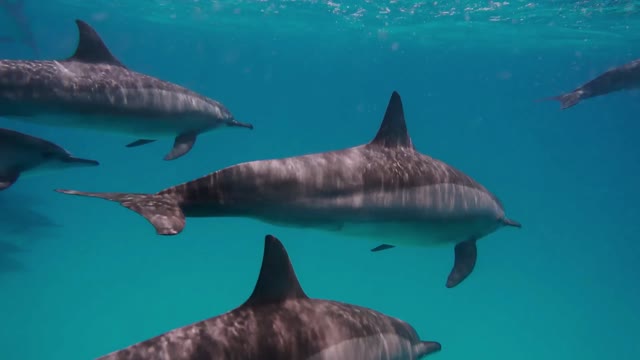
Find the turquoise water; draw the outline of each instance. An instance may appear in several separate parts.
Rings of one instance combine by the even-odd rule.
[[[562,112],[557,103],[539,103],[534,100],[569,90],[607,69],[638,58],[639,1],[518,1],[360,2],[294,1],[272,2],[32,0],[24,5],[42,59],[65,58],[73,52],[78,37],[73,19],[82,18],[95,27],[115,55],[130,68],[183,85],[223,102],[241,120],[255,124],[255,131],[228,130],[202,135],[189,155],[172,162],[161,161],[172,141],[161,141],[138,148],[124,148],[133,138],[80,130],[44,127],[0,118],[0,125],[54,141],[78,156],[99,159],[101,166],[21,179],[10,190],[0,193],[0,225],[4,234],[0,250],[0,359],[91,359],[164,332],[228,311],[243,302],[255,286],[266,233],[276,235],[286,246],[305,291],[311,296],[366,306],[410,322],[423,338],[442,343],[439,359],[634,359],[640,356],[639,215],[640,148],[637,144],[639,93],[623,92],[589,100]],[[481,240],[476,271],[454,290],[444,287],[453,259],[453,247],[400,248],[378,253],[369,252],[377,243],[311,230],[283,228],[245,219],[191,219],[181,236],[159,237],[143,218],[113,203],[58,194],[52,189],[67,188],[94,191],[152,192],[240,162],[340,149],[368,142],[376,133],[392,90],[402,95],[410,134],[418,150],[453,165],[485,185],[502,200],[509,216],[524,224],[522,229],[505,228]],[[1,45],[1,58],[36,58],[32,49],[19,42]],[[17,30],[0,10],[0,34],[15,34]]]

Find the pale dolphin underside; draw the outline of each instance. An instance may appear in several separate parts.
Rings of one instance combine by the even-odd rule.
[[[462,172],[440,161],[418,152],[414,147],[407,131],[401,98],[397,92],[393,92],[381,125],[375,138],[367,144],[341,150],[280,159],[254,161],[231,166],[194,180],[165,189],[155,194],[104,193],[84,192],[73,190],[57,190],[62,193],[95,197],[111,200],[139,213],[152,223],[158,234],[173,235],[182,231],[185,225],[185,217],[247,217],[282,226],[314,228],[338,232],[345,235],[379,241],[385,244],[374,249],[378,251],[398,245],[422,246],[455,243],[455,263],[447,281],[447,287],[456,286],[472,272],[477,258],[476,241],[504,226],[521,226],[506,217],[500,201],[484,187]]]
[[[191,150],[199,134],[223,127],[239,127],[253,129],[253,125],[237,121],[227,108],[219,102],[172,83],[130,70],[114,57],[95,30],[85,22],[76,19],[79,35],[79,40],[75,53],[67,59],[50,61],[0,60],[0,115],[13,119],[44,125],[94,130],[135,136],[139,139],[126,145],[132,147],[148,144],[160,138],[174,138],[174,147],[163,159],[168,160],[177,159]]]
[[[99,358],[98,360],[359,360],[417,360],[441,350],[441,345],[437,342],[420,340],[416,331],[410,324],[368,308],[329,300],[312,299],[307,296],[300,285],[285,248],[277,238],[267,234],[265,240],[263,260],[259,276],[252,295],[240,306],[222,315],[179,328]]]

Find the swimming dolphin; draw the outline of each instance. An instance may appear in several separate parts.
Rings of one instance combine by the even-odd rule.
[[[17,0],[13,1],[7,0],[0,0],[0,6],[7,14],[11,24],[15,26],[17,31],[17,36],[15,37],[6,35],[0,36],[0,42],[10,42],[19,41],[29,46],[38,56],[39,52],[31,27],[30,22],[24,12],[24,0]]]
[[[76,167],[96,166],[100,164],[97,161],[73,157],[69,152],[57,145],[46,140],[8,129],[0,128],[0,191],[5,190],[13,185],[22,174],[30,174],[42,172],[44,170],[55,170]]]
[[[520,227],[520,224],[506,217],[501,202],[485,188],[465,174],[442,162],[420,153],[415,149],[407,130],[401,97],[393,91],[380,129],[371,143],[342,150],[280,159],[248,162],[228,167],[192,181],[171,187],[154,194],[98,193],[69,190],[56,190],[68,194],[96,197],[118,202],[124,206],[139,213],[152,223],[159,235],[172,235],[181,232],[185,224],[185,217],[245,216],[281,226],[317,228],[365,238],[381,240],[384,244],[372,250],[377,251],[391,248],[395,245],[427,246],[436,244],[455,243],[455,263],[447,282],[448,287],[456,286],[472,272],[476,261],[476,241],[506,225]]]
[[[32,61],[0,60],[0,115],[40,124],[100,130],[131,135],[141,138],[127,145],[131,147],[147,144],[161,137],[175,137],[174,146],[164,159],[171,160],[178,158],[190,151],[196,140],[197,135],[222,126],[253,128],[250,124],[238,122],[222,104],[177,85],[129,70],[113,56],[94,29],[81,20],[76,20],[79,33],[79,41],[74,55],[67,59],[56,61]]]
[[[558,100],[561,104],[561,109],[567,109],[577,104],[582,100],[624,90],[630,90],[640,88],[640,58],[626,64],[616,67],[605,72],[568,93],[542,99],[543,100]]]
[[[367,308],[334,301],[309,298],[302,289],[285,248],[277,238],[267,234],[265,241],[263,259],[259,276],[252,295],[240,306],[227,313],[174,330],[99,358],[98,360],[334,360],[353,360],[357,359],[378,360],[416,360],[441,350],[441,345],[436,342],[420,340],[414,328],[408,323]]]

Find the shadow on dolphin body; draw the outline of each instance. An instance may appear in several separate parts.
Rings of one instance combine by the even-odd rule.
[[[406,322],[365,307],[329,300],[323,300],[308,297],[299,282],[286,250],[280,241],[269,234],[265,238],[262,265],[253,292],[243,304],[227,313],[176,329],[99,358],[98,360],[154,360],[159,359],[206,360],[354,360],[358,359],[377,360],[391,359],[400,360],[418,360],[441,350],[441,343],[421,340],[414,328]]]

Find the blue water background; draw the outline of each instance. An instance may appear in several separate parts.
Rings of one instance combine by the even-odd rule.
[[[640,196],[639,93],[626,92],[586,101],[569,110],[560,111],[557,103],[538,103],[533,100],[566,91],[609,68],[640,57],[636,41],[590,46],[545,46],[544,42],[505,45],[499,36],[485,44],[473,44],[473,34],[445,44],[413,43],[410,36],[355,30],[318,34],[276,30],[250,31],[230,27],[202,30],[136,18],[130,14],[54,3],[28,8],[43,58],[64,58],[72,53],[78,37],[73,19],[82,17],[95,27],[115,55],[132,69],[175,82],[222,101],[240,120],[255,124],[255,130],[233,129],[201,135],[191,153],[171,163],[161,160],[173,143],[167,139],[135,149],[123,147],[135,139],[80,130],[44,127],[0,118],[0,125],[52,140],[78,156],[100,160],[100,167],[72,170],[19,180],[13,188],[0,194],[1,225],[10,230],[3,241],[16,247],[0,249],[0,359],[91,359],[178,327],[229,311],[251,294],[258,273],[265,234],[273,234],[284,242],[305,291],[311,296],[367,306],[410,322],[424,339],[442,342],[441,359],[637,359],[640,354],[639,232]],[[457,288],[447,290],[444,285],[453,261],[453,246],[430,248],[399,248],[379,253],[368,252],[376,243],[313,230],[282,228],[250,220],[229,218],[189,219],[182,235],[161,238],[141,216],[110,202],[53,193],[55,187],[97,191],[154,192],[239,162],[326,151],[363,144],[374,137],[393,89],[402,95],[410,134],[418,150],[455,166],[485,185],[503,201],[508,216],[524,224],[522,229],[505,228],[481,240],[475,272]],[[32,52],[19,44],[4,44],[1,58],[31,58]]]

